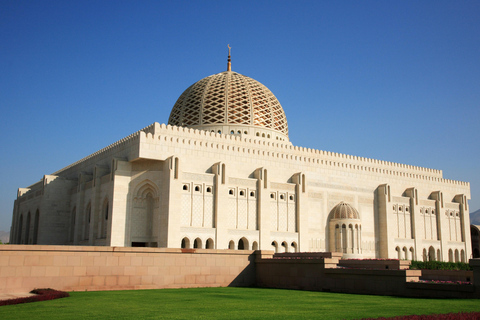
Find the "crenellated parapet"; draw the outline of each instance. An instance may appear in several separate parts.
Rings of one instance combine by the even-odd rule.
[[[159,143],[179,147],[203,149],[207,148],[216,152],[223,152],[231,154],[236,153],[240,156],[253,156],[263,158],[270,161],[291,162],[317,168],[326,168],[336,170],[343,170],[359,172],[374,175],[385,175],[400,179],[404,178],[422,180],[428,182],[460,186],[469,188],[469,182],[445,179],[441,170],[427,168],[368,158],[302,147],[294,146],[287,142],[277,142],[255,137],[241,137],[229,134],[222,134],[189,128],[155,123],[140,133],[152,143]]]

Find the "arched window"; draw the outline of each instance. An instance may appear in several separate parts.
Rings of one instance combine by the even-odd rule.
[[[186,237],[184,237],[181,242],[181,248],[185,249],[189,249],[190,247],[190,240]]]
[[[435,258],[435,249],[431,246],[430,246],[428,255],[428,259],[429,261],[433,261],[437,260]]]
[[[206,245],[206,249],[214,249],[214,243],[212,239],[210,237],[208,240],[207,238]]]
[[[30,226],[31,214],[32,213],[28,212],[27,216],[25,232],[25,239],[24,243],[27,244],[31,243],[30,242],[29,240],[30,234]]]
[[[21,213],[18,226],[18,233],[17,240],[17,244],[21,244],[22,240],[22,236],[23,222],[23,216]]]
[[[194,248],[202,248],[202,240],[200,238],[196,238],[194,241],[193,249]]]
[[[34,221],[33,238],[33,244],[37,244],[38,237],[39,219],[39,210],[37,209],[35,214]]]
[[[459,253],[458,249],[455,249],[455,262],[459,262],[460,261],[459,257]]]
[[[255,240],[252,245],[252,250],[258,250],[258,244]]]
[[[84,221],[84,240],[88,240],[89,239],[90,225],[91,211],[91,207],[90,203],[89,203],[85,212]]]
[[[449,258],[449,262],[454,262],[453,251],[452,249],[449,249],[448,254]]]
[[[272,249],[273,249],[275,253],[278,253],[278,245],[276,241],[274,241],[270,244],[272,245]]]
[[[292,242],[291,245],[291,252],[298,252],[297,250],[297,246],[296,242]]]
[[[243,238],[239,240],[238,243],[238,250],[245,250],[245,246],[244,243]]]
[[[442,261],[441,256],[441,254],[440,249],[437,249],[437,261]]]
[[[342,226],[342,248],[343,253],[347,253],[347,233],[346,226],[344,223]]]
[[[76,221],[76,207],[74,207],[72,211],[70,225],[70,236],[69,238],[71,242],[74,242],[75,229]]]
[[[428,260],[427,251],[424,247],[423,252],[423,261],[426,262]]]
[[[341,231],[341,230],[338,224],[336,224],[335,227],[335,252],[342,252]]]
[[[460,251],[460,258],[462,263],[465,263],[465,253],[463,249]]]
[[[233,240],[232,239],[229,243],[229,247],[228,248],[232,250],[236,249],[235,248],[235,244]]]
[[[109,203],[107,199],[105,199],[103,206],[103,210],[101,211],[100,218],[100,222],[101,226],[100,238],[105,239],[107,235],[108,222],[109,218]]]

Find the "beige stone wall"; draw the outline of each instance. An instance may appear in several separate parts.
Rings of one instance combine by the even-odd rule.
[[[52,288],[68,291],[173,288],[224,286],[252,286],[255,281],[255,272],[252,251],[214,250],[191,250],[148,248],[89,247],[75,246],[42,246],[20,245],[2,245],[0,249],[0,293],[28,292],[35,288]]]

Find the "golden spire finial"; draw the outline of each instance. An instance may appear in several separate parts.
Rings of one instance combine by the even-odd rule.
[[[231,48],[229,44],[227,45],[229,50],[228,56],[227,71],[231,71]]]

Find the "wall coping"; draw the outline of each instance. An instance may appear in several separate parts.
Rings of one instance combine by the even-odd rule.
[[[0,245],[0,251],[12,251],[16,252],[27,251],[33,251],[40,252],[38,251],[55,252],[107,252],[130,253],[174,253],[182,254],[186,253],[199,254],[217,254],[240,255],[250,255],[254,253],[254,250],[242,250],[220,249],[188,249],[166,248],[138,247],[119,247],[97,246],[71,246],[67,245],[63,246],[59,245]]]

